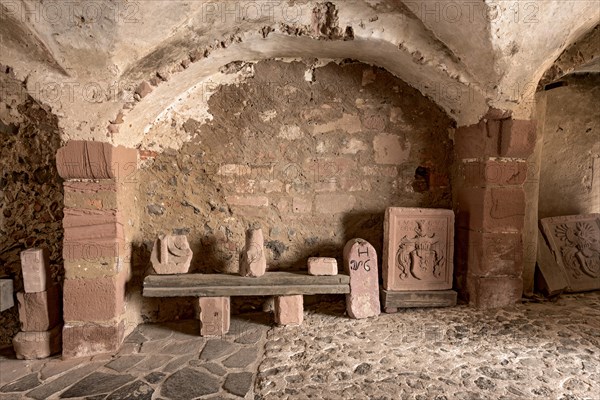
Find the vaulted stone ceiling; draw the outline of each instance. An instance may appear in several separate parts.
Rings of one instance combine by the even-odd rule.
[[[0,12],[0,63],[11,68],[33,97],[49,105],[59,118],[64,139],[94,139],[132,146],[140,146],[146,133],[171,110],[194,98],[194,107],[207,107],[202,104],[216,85],[240,78],[222,72],[225,65],[234,66],[267,58],[353,59],[383,67],[433,99],[460,125],[477,122],[490,106],[511,111],[516,117],[529,118],[533,94],[541,77],[568,45],[597,25],[600,18],[600,4],[595,0],[563,1],[559,0],[513,1],[432,1],[366,0],[323,2],[307,1],[226,1],[216,2],[171,0],[161,1],[72,1],[12,0],[2,2]],[[118,135],[108,133],[107,125],[123,120]]]

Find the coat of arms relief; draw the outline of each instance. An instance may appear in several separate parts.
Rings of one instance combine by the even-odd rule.
[[[418,280],[429,280],[439,278],[445,265],[445,257],[437,249],[436,245],[438,241],[435,233],[428,234],[425,230],[425,220],[416,221],[415,234],[413,237],[403,236],[399,244],[396,254],[397,267],[401,270],[399,277],[403,280],[411,277]]]

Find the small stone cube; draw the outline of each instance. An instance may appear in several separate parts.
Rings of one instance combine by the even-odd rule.
[[[287,296],[275,296],[275,322],[280,325],[301,325],[303,321],[303,295],[291,295]]]
[[[51,279],[51,274],[49,268],[49,255],[47,249],[43,248],[33,248],[20,252],[22,269],[24,290],[27,293],[33,293],[42,292],[47,290]]]
[[[308,260],[308,273],[311,275],[321,276],[336,275],[338,274],[337,262],[335,258],[323,257],[310,257]]]
[[[34,293],[17,292],[17,296],[19,313],[19,318],[21,325],[21,330],[27,332],[37,332],[48,331],[57,325],[60,321],[62,313],[61,310],[61,299],[60,286],[54,283],[47,291]]]

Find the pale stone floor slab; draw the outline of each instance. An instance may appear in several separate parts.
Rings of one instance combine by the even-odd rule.
[[[283,399],[545,399],[600,399],[600,292],[563,296],[555,302],[525,303],[509,309],[485,311],[460,306],[449,309],[414,309],[363,320],[345,318],[343,302],[321,303],[307,307],[303,325],[299,327],[272,327],[265,313],[232,318],[232,332],[220,339],[199,338],[197,320],[157,325],[142,325],[127,338],[118,355],[63,361],[58,358],[34,361],[21,361],[0,356],[0,399],[197,399],[249,399],[260,400]]]

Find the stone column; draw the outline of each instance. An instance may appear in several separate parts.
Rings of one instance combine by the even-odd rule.
[[[535,122],[528,120],[515,120],[505,113],[493,109],[478,124],[457,128],[455,135],[455,193],[457,252],[456,261],[456,286],[472,305],[481,308],[505,307],[520,300],[523,290],[523,232],[526,202],[523,185],[527,175],[527,157],[532,153],[535,142]]]
[[[57,165],[60,176],[64,179],[64,238],[63,253],[65,269],[64,298],[63,359],[117,351],[122,341],[125,331],[124,305],[125,301],[125,287],[131,273],[131,240],[134,208],[133,178],[137,168],[137,150],[99,142],[71,141],[57,151]]]

